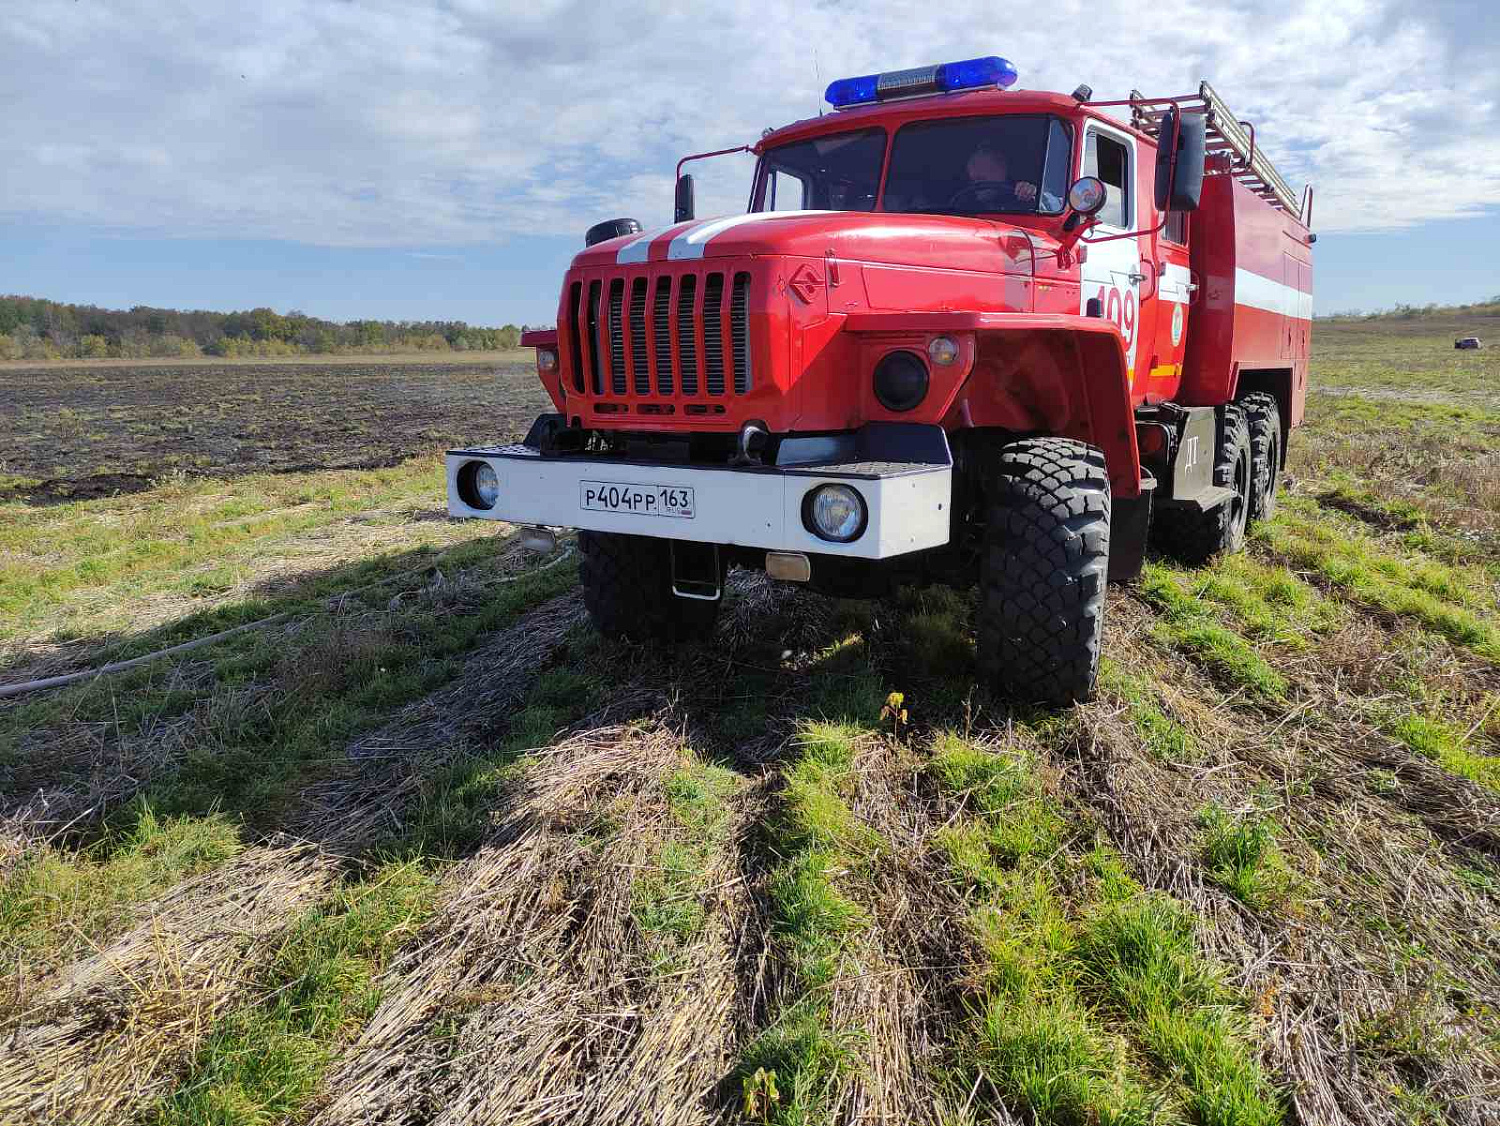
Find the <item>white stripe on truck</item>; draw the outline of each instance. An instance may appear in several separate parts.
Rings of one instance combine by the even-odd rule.
[[[791,217],[831,214],[836,213],[826,210],[801,210],[737,215],[712,220],[689,229],[674,237],[669,244],[667,256],[668,260],[700,259],[704,256],[708,241],[726,231],[745,224]]]
[[[1312,319],[1312,294],[1297,289],[1243,268],[1235,268],[1235,303],[1297,319],[1308,320]]]

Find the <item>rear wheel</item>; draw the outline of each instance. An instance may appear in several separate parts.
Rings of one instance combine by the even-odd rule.
[[[1162,505],[1153,517],[1153,535],[1159,549],[1189,565],[1200,565],[1218,554],[1239,551],[1244,545],[1251,496],[1253,457],[1245,412],[1236,403],[1217,408],[1217,433],[1213,485],[1233,490],[1230,499],[1205,512],[1188,506]]]
[[[1246,416],[1252,456],[1251,486],[1248,519],[1251,524],[1272,518],[1275,514],[1280,476],[1282,452],[1282,437],[1280,413],[1277,401],[1271,394],[1255,393],[1246,396],[1241,402]]]
[[[1066,439],[1040,438],[1017,441],[1001,449],[988,496],[984,551],[981,563],[978,644],[981,673],[995,692],[1025,702],[1063,705],[1088,699],[1095,686],[1102,632],[1109,547],[1110,491],[1103,453],[1090,445]]]
[[[617,638],[680,640],[709,633],[715,621],[721,601],[680,597],[672,591],[672,543],[667,539],[585,531],[578,536],[582,554],[581,573],[585,604],[594,625],[604,635]]]

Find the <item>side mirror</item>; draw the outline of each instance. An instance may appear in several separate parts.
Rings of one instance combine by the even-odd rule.
[[[1107,200],[1107,186],[1098,177],[1086,176],[1076,180],[1069,190],[1067,200],[1069,208],[1074,212],[1087,217],[1097,214],[1104,206]]]
[[[685,173],[677,178],[675,192],[674,223],[695,219],[694,184],[692,175]]]
[[[1186,212],[1197,210],[1200,201],[1204,169],[1206,138],[1206,117],[1200,113],[1179,114],[1177,106],[1170,106],[1163,115],[1158,132],[1158,144],[1155,175],[1155,203],[1157,211]],[[1176,143],[1175,176],[1173,168],[1173,139],[1175,133]]]

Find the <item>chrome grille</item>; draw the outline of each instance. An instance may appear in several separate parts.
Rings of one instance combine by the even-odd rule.
[[[725,377],[723,343],[722,304],[724,282],[722,273],[711,273],[706,276],[702,322],[703,328],[706,390],[711,395],[723,395],[725,390]]]
[[[673,394],[673,372],[670,321],[671,278],[663,276],[658,279],[653,309],[653,324],[655,337],[657,393],[664,396]]]
[[[676,273],[642,273],[573,282],[568,292],[566,334],[574,388],[597,398],[643,400],[638,409],[649,414],[674,414],[675,408],[666,402],[650,407],[650,400],[746,395],[754,386],[752,345],[750,339],[750,295],[752,280],[750,272],[697,271]],[[628,402],[600,403],[610,414],[637,410]],[[686,405],[686,414],[723,412],[723,407]]]
[[[632,283],[630,304],[629,323],[631,342],[631,354],[634,391],[639,396],[648,396],[651,392],[645,320],[645,309],[647,293],[647,278],[637,276]]]
[[[685,275],[680,281],[678,303],[678,347],[680,362],[682,393],[688,395],[696,395],[698,391],[698,365],[695,321],[695,299],[697,279],[695,275]]]
[[[731,345],[734,369],[734,389],[736,394],[746,394],[752,385],[748,331],[748,312],[750,277],[748,273],[741,272],[735,275],[732,292],[730,313]]]
[[[624,290],[624,279],[616,279],[610,284],[608,317],[609,323],[611,388],[615,395],[624,395],[627,390],[627,384],[622,322],[623,318]]]

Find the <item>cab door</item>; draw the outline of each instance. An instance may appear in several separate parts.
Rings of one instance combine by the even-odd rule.
[[[1109,238],[1105,241],[1089,243],[1081,266],[1080,313],[1091,314],[1091,303],[1097,301],[1098,314],[1114,322],[1124,338],[1128,377],[1134,393],[1138,368],[1139,338],[1141,334],[1141,283],[1147,279],[1142,268],[1140,237],[1108,238],[1137,230],[1137,154],[1135,138],[1124,132],[1090,120],[1085,129],[1081,175],[1098,177],[1107,187],[1107,199],[1089,239]]]
[[[1181,384],[1189,319],[1189,309],[1196,286],[1189,267],[1189,232],[1188,215],[1184,212],[1169,212],[1161,231],[1154,236],[1156,251],[1149,268],[1156,276],[1156,297],[1150,304],[1150,354],[1143,372],[1144,384],[1141,388],[1147,401],[1156,402],[1174,399]]]

